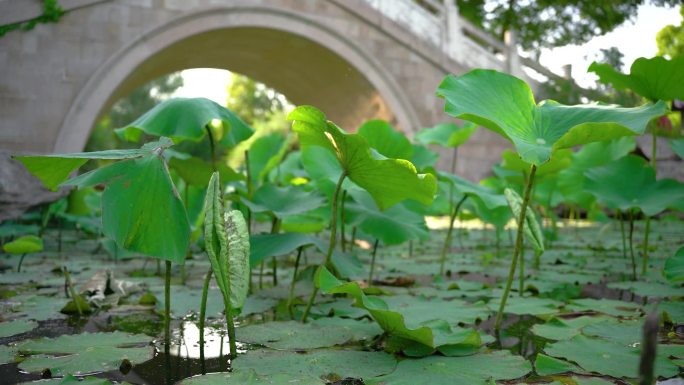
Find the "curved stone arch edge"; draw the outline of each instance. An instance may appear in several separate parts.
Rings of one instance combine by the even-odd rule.
[[[140,65],[160,51],[177,42],[195,35],[219,29],[253,27],[279,30],[306,38],[330,50],[354,67],[358,71],[377,89],[380,95],[388,104],[400,127],[410,133],[420,128],[420,122],[414,109],[397,83],[378,61],[363,48],[334,29],[314,19],[280,7],[270,6],[234,6],[215,7],[198,12],[181,15],[160,26],[153,27],[109,57],[91,76],[79,92],[71,106],[63,122],[53,149],[55,153],[82,151],[92,128],[109,98],[129,75]],[[237,12],[244,15],[259,16],[250,18],[236,17]],[[280,23],[272,23],[275,17]]]

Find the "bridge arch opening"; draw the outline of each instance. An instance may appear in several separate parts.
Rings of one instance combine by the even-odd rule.
[[[61,127],[54,152],[82,151],[96,120],[119,99],[138,87],[165,74],[191,68],[214,68],[225,69],[246,75],[282,93],[294,104],[312,104],[324,110],[329,118],[348,130],[354,129],[365,120],[372,118],[386,119],[406,132],[419,128],[418,120],[412,107],[398,85],[390,78],[387,71],[355,42],[326,26],[324,22],[303,18],[290,10],[263,6],[234,6],[208,10],[183,16],[144,34],[116,53],[92,75],[73,103]]]

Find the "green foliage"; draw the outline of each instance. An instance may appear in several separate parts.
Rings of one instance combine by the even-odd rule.
[[[182,157],[173,156],[169,161],[169,166],[176,171],[183,181],[190,185],[203,187],[207,185],[214,171],[211,164],[197,157]],[[224,182],[244,180],[245,177],[228,166],[225,163],[221,162],[216,165],[217,171]]]
[[[34,235],[25,235],[3,245],[2,246],[3,251],[7,253],[14,254],[25,254],[42,251],[44,247],[42,239]]]
[[[102,195],[102,222],[104,235],[116,241],[118,245],[124,249],[183,264],[188,244],[190,230],[186,212],[176,190],[163,157],[163,151],[173,144],[168,138],[161,138],[158,142],[147,143],[139,149],[125,150],[111,150],[88,153],[17,157],[24,165],[48,187],[53,189],[60,185],[86,187],[105,183],[105,190]],[[109,159],[121,161],[81,175],[63,183],[70,173],[84,163],[88,159]]]
[[[446,147],[457,147],[465,143],[476,130],[477,130],[478,126],[467,121],[463,126],[459,126],[454,123],[442,123],[430,128],[424,128],[416,134],[416,140],[423,144],[434,144]]]
[[[250,236],[250,264],[253,268],[268,257],[275,257],[284,255],[288,255],[300,247],[314,245],[320,250],[325,250],[326,246],[317,238],[308,234],[296,233],[280,233],[276,234],[267,234]]]
[[[23,31],[27,31],[31,30],[39,23],[57,23],[65,13],[57,0],[43,0],[43,13],[38,17],[25,22],[14,23],[0,26],[0,38],[12,30],[20,29]]]
[[[414,199],[426,205],[431,203],[436,189],[436,180],[431,174],[417,174],[414,166],[409,161],[400,159],[374,159],[371,154],[370,147],[365,138],[358,134],[346,134],[332,122],[328,121],[322,112],[310,106],[299,106],[289,114],[288,119],[293,121],[293,130],[298,134],[302,146],[320,146],[333,153],[342,167],[344,173],[355,183],[369,192],[380,209],[383,210],[405,199]]]
[[[400,132],[396,130],[387,122],[383,120],[370,120],[361,125],[356,132],[366,139],[369,145],[384,157],[390,158],[410,160],[413,155],[413,147],[407,138]]]
[[[661,102],[636,108],[624,108],[594,104],[573,106],[565,106],[549,100],[536,104],[529,86],[523,81],[512,76],[491,70],[474,70],[459,77],[452,75],[447,76],[440,85],[437,91],[438,95],[446,100],[445,110],[450,115],[479,124],[501,135],[512,142],[523,161],[538,166],[550,159],[557,150],[568,148],[588,143],[642,134],[651,119],[663,114],[667,108],[666,104]]]
[[[244,75],[233,73],[232,77],[228,90],[228,94],[227,107],[234,112],[250,125],[269,120],[273,116],[285,111],[287,103],[283,96],[279,94],[274,90]]]
[[[649,59],[639,58],[633,62],[629,74],[624,74],[616,70],[609,64],[593,62],[587,71],[596,73],[602,83],[610,84],[614,88],[618,90],[628,89],[654,102],[659,100],[668,101],[676,99],[684,99],[684,63],[684,57],[678,57],[668,60],[662,57],[657,56]],[[664,111],[659,115],[664,115]]]
[[[300,187],[291,185],[283,187],[278,187],[268,182],[255,191],[251,201],[242,196],[240,200],[254,212],[259,213],[263,212],[271,214],[278,218],[282,218],[297,214],[301,214],[315,209],[321,207],[326,203],[324,198],[314,191],[306,191]]]
[[[644,159],[630,155],[601,167],[591,169],[585,173],[586,178],[585,189],[594,195],[606,205],[611,208],[625,211],[635,208],[642,210],[648,216],[654,216],[684,198],[684,185],[672,179],[656,180],[654,169],[648,165]]]
[[[667,56],[672,59],[676,57],[684,55],[684,5],[680,5],[680,10],[679,12],[682,17],[682,20],[679,25],[667,25],[656,34],[656,41],[658,49],[657,55],[662,56]]]
[[[392,245],[399,244],[412,239],[429,239],[429,233],[423,216],[410,210],[401,203],[395,205],[381,212],[370,195],[366,192],[361,190],[350,190],[350,194],[355,200],[345,204],[345,215],[348,220],[348,226],[356,226],[365,234],[380,241],[385,245]]]
[[[124,127],[115,130],[119,136],[129,141],[137,142],[143,133],[150,135],[170,137],[176,142],[185,140],[198,141],[205,137],[212,126],[211,131],[214,141],[227,147],[231,147],[253,135],[253,129],[244,123],[239,117],[229,110],[206,98],[173,98],[165,101],[157,105],[134,121]],[[219,120],[223,125],[214,126],[213,120]]]
[[[386,384],[399,385],[429,384],[434,385],[473,385],[496,384],[498,380],[503,380],[519,378],[524,376],[531,371],[531,365],[521,357],[514,355],[507,351],[496,351],[457,358],[433,356],[421,359],[408,359],[400,361],[396,370],[391,373],[365,382],[370,385],[382,385]]]
[[[551,2],[533,1],[529,2],[494,0],[456,0],[461,15],[467,19],[495,36],[502,38],[505,31],[514,30],[524,50],[538,51],[542,48],[560,47],[570,44],[582,45],[596,36],[604,35],[636,16],[640,5],[649,3],[661,6],[672,6],[680,4],[678,0],[637,0],[628,2],[616,0],[607,1],[598,3],[572,0],[559,0]]]
[[[524,230],[528,241],[534,248],[538,252],[544,252],[544,238],[543,233],[534,213],[531,207],[527,207],[525,214]],[[506,188],[504,192],[506,198],[513,214],[514,218],[519,218],[521,212],[523,199],[513,189]]]
[[[673,283],[677,283],[684,282],[684,247],[680,247],[673,256],[669,257],[665,262],[663,271],[664,275],[669,281]]]
[[[407,354],[420,356],[429,355],[438,349],[442,354],[460,356],[474,353],[479,347],[481,343],[479,334],[475,331],[466,329],[462,331],[453,331],[445,321],[426,322],[417,328],[412,328],[406,325],[403,315],[398,312],[390,310],[388,306],[381,298],[368,296],[362,291],[357,282],[351,282],[343,283],[333,276],[325,267],[321,266],[316,272],[315,283],[326,294],[347,294],[355,299],[355,306],[365,309],[380,326],[385,331],[397,339],[401,349]]]
[[[151,346],[147,347],[128,347],[132,345],[143,344],[151,342],[152,338],[145,335],[131,335],[119,332],[112,333],[83,333],[76,335],[65,335],[55,338],[45,338],[23,342],[18,347],[19,351],[30,356],[20,364],[20,368],[28,372],[39,372],[46,368],[50,369],[53,375],[75,374],[108,371],[118,369],[122,359],[126,358],[134,364],[141,363],[150,359],[154,356],[154,350]]]
[[[235,210],[224,212],[224,208],[220,180],[218,173],[214,173],[209,183],[205,200],[205,219],[204,224],[205,246],[212,268],[214,275],[227,307],[226,312],[227,317],[233,311],[241,308],[245,301],[249,286],[249,278],[250,270],[249,263],[250,247],[247,227],[241,212]]]
[[[289,145],[289,140],[286,140],[280,133],[271,133],[257,138],[251,145],[249,149],[249,164],[252,184],[256,186],[260,185],[264,180],[270,171],[279,166],[287,152]]]

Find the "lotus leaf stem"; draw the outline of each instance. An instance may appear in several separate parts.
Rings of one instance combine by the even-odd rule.
[[[303,251],[303,246],[300,246],[297,251],[297,253],[292,280],[290,285],[289,296],[287,305],[288,311],[290,314],[291,319],[294,319],[293,305],[294,301],[294,295],[298,271],[302,253]]]
[[[204,279],[202,295],[200,311],[199,316],[199,334],[200,356],[201,370],[203,375],[206,374],[205,361],[205,345],[204,341],[205,329],[206,308],[208,293],[209,286],[211,279],[213,270],[210,268],[206,274]]]
[[[376,255],[379,242],[379,239],[376,238],[373,248],[372,252],[372,256],[369,275],[368,282],[368,287],[372,286],[374,270],[375,266]]]
[[[452,236],[455,220],[458,215],[461,206],[469,196],[465,195],[463,197],[457,204],[451,213],[448,230],[441,253],[440,262],[440,275],[444,275],[445,271],[445,267],[446,255],[451,245]]]
[[[642,275],[645,275],[647,271],[649,247],[649,238],[651,223],[651,217],[646,217],[645,232],[642,259]]]
[[[323,266],[329,267],[334,248],[335,247],[337,223],[338,209],[338,199],[342,184],[347,175],[343,172],[340,176],[333,194],[332,201],[331,230],[329,246]],[[318,286],[314,285],[314,289],[303,314],[301,322],[305,323],[308,317],[309,313],[319,289]]]
[[[502,296],[496,317],[494,329],[498,332],[501,323],[505,306],[512,284],[516,270],[517,260],[522,248],[524,222],[526,217],[526,213],[530,198],[532,188],[537,167],[533,164],[528,178],[517,224],[517,229],[515,246],[508,277],[504,292]]]
[[[170,346],[170,306],[170,299],[171,295],[170,292],[171,270],[171,261],[166,260],[165,263],[165,302],[164,333],[165,343],[167,350]]]

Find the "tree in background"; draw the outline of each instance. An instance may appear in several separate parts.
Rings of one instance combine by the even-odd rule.
[[[684,4],[680,8],[680,15],[682,16],[682,20],[678,26],[672,25],[668,25],[658,32],[656,39],[658,50],[657,56],[666,56],[671,59],[684,54]]]
[[[179,88],[183,86],[183,79],[179,72],[165,75],[135,89],[128,95],[117,101],[112,107],[96,124],[86,145],[85,151],[95,151],[119,148],[138,148],[138,144],[119,140],[113,130],[126,125],[162,101],[168,98]]]
[[[254,141],[263,136],[276,132],[286,136],[289,131],[289,125],[285,117],[291,106],[286,97],[273,89],[244,75],[233,73],[230,85],[228,87],[227,107],[255,129],[255,134],[247,140],[240,143],[228,156],[228,162],[231,167],[238,167],[244,162],[244,151],[248,149]]]
[[[630,1],[618,0],[591,1],[581,0],[545,0],[527,1],[505,0],[456,0],[461,16],[494,35],[503,38],[504,31],[511,30],[517,32],[519,43],[525,51],[540,52],[541,48],[550,48],[573,44],[582,44],[599,35],[603,35],[636,16],[639,6],[643,4],[653,4],[657,6],[677,6],[682,0],[634,0]]]
[[[275,90],[246,76],[233,73],[231,82],[228,88],[228,94],[227,107],[234,112],[250,125],[254,126],[256,123],[268,121],[274,115],[283,112],[287,103],[286,99]]]

